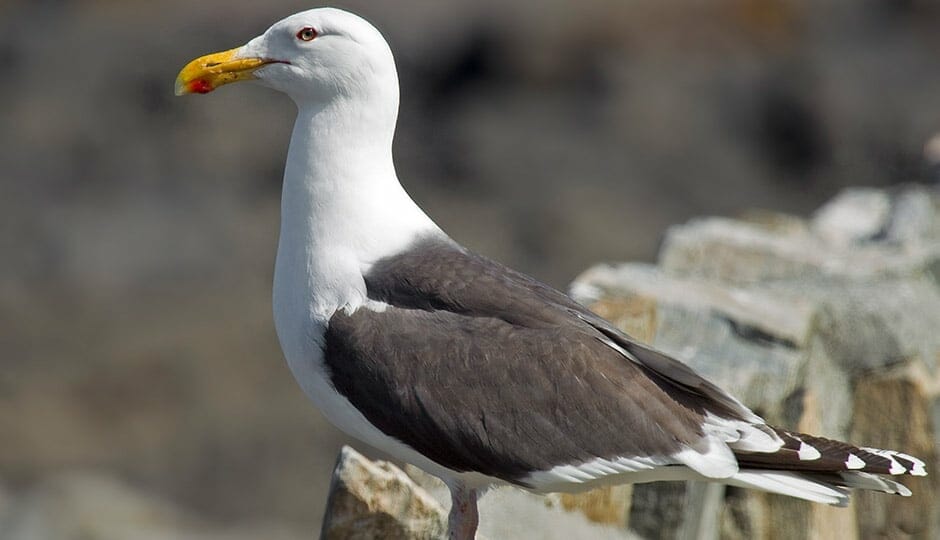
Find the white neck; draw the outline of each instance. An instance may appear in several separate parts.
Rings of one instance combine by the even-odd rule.
[[[286,333],[295,334],[295,325],[313,322],[321,325],[340,307],[356,308],[366,301],[363,275],[375,261],[402,250],[418,236],[429,233],[443,234],[401,187],[394,169],[391,149],[397,111],[397,96],[390,111],[388,105],[390,100],[339,98],[324,104],[301,104],[287,159],[282,197],[281,232],[276,263],[274,295],[276,323],[283,342]]]

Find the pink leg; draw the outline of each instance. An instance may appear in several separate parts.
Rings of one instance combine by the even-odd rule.
[[[450,487],[452,503],[452,507],[449,515],[448,540],[474,540],[479,521],[477,505],[478,495],[477,490],[469,489],[459,484],[456,484]]]

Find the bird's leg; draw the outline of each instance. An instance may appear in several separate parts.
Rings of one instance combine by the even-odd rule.
[[[468,488],[459,483],[450,486],[452,505],[449,515],[448,530],[448,540],[474,540],[479,521],[477,502],[479,494],[477,490]]]

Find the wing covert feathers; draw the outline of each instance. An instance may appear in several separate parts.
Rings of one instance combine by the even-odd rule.
[[[330,320],[324,339],[324,363],[333,386],[379,430],[449,470],[475,472],[541,491],[576,490],[597,482],[636,482],[698,478],[769,491],[831,504],[846,504],[851,487],[910,496],[910,490],[886,476],[927,474],[924,462],[901,452],[859,446],[771,427],[739,401],[674,358],[638,342],[559,291],[465,249],[446,238],[427,237],[397,255],[377,261],[364,276],[369,299],[383,309],[364,307],[349,313],[337,312]]]

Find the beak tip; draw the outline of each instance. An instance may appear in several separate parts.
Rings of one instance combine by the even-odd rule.
[[[176,96],[180,96],[192,94],[205,94],[213,91],[216,87],[211,82],[204,79],[187,80],[179,79],[175,82],[174,92]]]
[[[185,70],[176,77],[174,84],[174,92],[175,96],[182,96],[191,93],[188,87],[187,77],[184,76]]]

